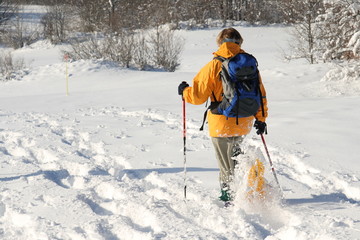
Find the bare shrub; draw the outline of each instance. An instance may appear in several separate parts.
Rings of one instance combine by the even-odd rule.
[[[149,46],[147,42],[147,39],[145,34],[141,32],[139,32],[134,39],[134,45],[136,46],[134,49],[133,55],[133,59],[135,66],[136,67],[141,70],[145,70],[145,69],[150,67],[150,50]]]
[[[152,33],[151,33],[149,38],[150,44],[150,50],[153,62],[154,62],[155,66],[162,68],[167,71],[174,72],[180,64],[180,55],[183,49],[184,44],[184,40],[180,37],[175,35],[175,31],[164,28],[159,27]]]
[[[104,50],[107,49],[103,46],[102,41],[103,37],[100,37],[96,35],[90,35],[86,37],[86,40],[79,38],[73,40],[70,45],[69,55],[70,55],[72,59],[76,60],[85,59],[95,59],[99,60],[104,59]]]
[[[157,28],[157,30],[148,34],[143,31],[136,33],[128,32],[124,31],[116,34],[94,35],[87,35],[87,37],[81,40],[78,39],[72,42],[69,52],[70,56],[74,59],[93,59],[111,61],[116,62],[120,65],[128,68],[133,67],[142,70],[149,68],[159,68],[173,72],[179,66],[180,62],[179,58],[184,44],[183,39],[175,35],[174,31],[163,28]]]
[[[71,48],[69,52],[70,56],[74,59],[92,59],[110,61],[116,62],[122,66],[129,68],[132,61],[133,52],[134,46],[133,38],[131,35],[121,34],[109,34],[105,35],[94,35],[87,37],[87,41],[81,40],[77,40],[71,44]]]
[[[14,79],[16,79],[18,76],[23,74],[23,71],[25,67],[24,60],[22,59],[14,59],[11,53],[12,52],[3,52],[1,53],[0,54],[0,81],[8,81]]]
[[[128,33],[124,31],[115,36],[108,38],[108,44],[109,50],[108,48],[108,53],[111,57],[110,60],[115,61],[119,63],[123,66],[129,68],[131,63],[132,63],[135,46],[134,37],[131,33]]]

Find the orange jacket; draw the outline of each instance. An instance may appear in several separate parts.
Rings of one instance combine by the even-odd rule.
[[[213,59],[199,71],[199,73],[194,77],[192,87],[187,87],[183,93],[183,97],[186,102],[197,105],[205,103],[209,97],[214,101],[212,94],[213,93],[218,101],[223,100],[221,95],[223,91],[220,76],[221,66],[222,64],[220,60]],[[236,123],[236,118],[227,118],[226,116],[213,114],[208,110],[208,115],[209,133],[211,137],[225,137],[240,136],[248,134],[252,130],[254,116],[243,118],[238,118],[238,126]],[[214,54],[214,56],[220,56],[227,58],[234,56],[239,53],[244,52],[237,44],[230,42],[224,42]],[[266,92],[260,77],[260,88],[263,96],[264,114],[263,117],[261,106],[255,117],[260,121],[265,122],[267,115],[267,107]]]

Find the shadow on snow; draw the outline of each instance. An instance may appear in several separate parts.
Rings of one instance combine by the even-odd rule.
[[[153,172],[160,174],[172,174],[184,172],[184,168],[153,168],[151,169],[126,169],[122,170],[122,172],[131,178],[140,179],[147,177],[147,176]],[[193,167],[189,167],[185,170],[188,172],[216,172],[220,170],[217,168],[205,168]]]
[[[287,204],[292,205],[297,205],[313,203],[338,203],[347,202],[353,204],[360,205],[360,201],[355,200],[347,197],[344,193],[338,192],[340,193],[334,193],[318,195],[312,195],[312,198],[307,198],[291,199],[287,199],[285,200]]]
[[[16,176],[6,177],[0,178],[0,181],[4,182],[8,181],[12,181],[17,180],[21,178],[25,178],[30,177],[42,175],[47,179],[51,181],[64,188],[70,188],[61,182],[62,179],[65,179],[70,176],[69,172],[68,171],[64,169],[59,169],[61,170],[45,170],[47,171],[40,170],[36,172],[28,174],[20,175]]]

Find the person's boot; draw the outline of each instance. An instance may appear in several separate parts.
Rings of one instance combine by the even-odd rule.
[[[233,201],[231,194],[230,188],[229,188],[228,184],[224,183],[223,182],[221,189],[221,196],[218,198],[225,203],[225,207],[228,207],[232,205],[232,199]]]

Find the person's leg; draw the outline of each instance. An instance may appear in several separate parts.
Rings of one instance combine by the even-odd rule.
[[[229,185],[233,178],[236,161],[232,158],[241,153],[240,145],[243,139],[242,135],[241,137],[231,137],[223,138],[225,137],[212,138],[212,140],[214,147],[218,164],[220,170],[219,179],[221,187],[221,195],[220,200],[227,201],[231,200],[230,190]]]
[[[233,137],[232,152],[231,158],[233,159],[235,167],[238,162],[238,160],[236,159],[238,155],[243,154],[244,154],[243,150],[241,146],[243,141],[245,137],[246,136],[242,136],[238,137]]]
[[[219,179],[221,183],[227,183],[231,182],[233,174],[234,174],[235,162],[233,158],[237,156],[242,153],[240,146],[244,138],[242,135],[238,137],[213,137],[212,140],[218,164],[220,171]]]
[[[233,166],[229,160],[230,157],[229,152],[230,154],[231,141],[227,138],[222,137],[218,137],[214,138],[213,136],[212,140],[218,164],[220,170],[219,177],[219,181],[222,183],[227,183],[231,181],[232,172]]]

